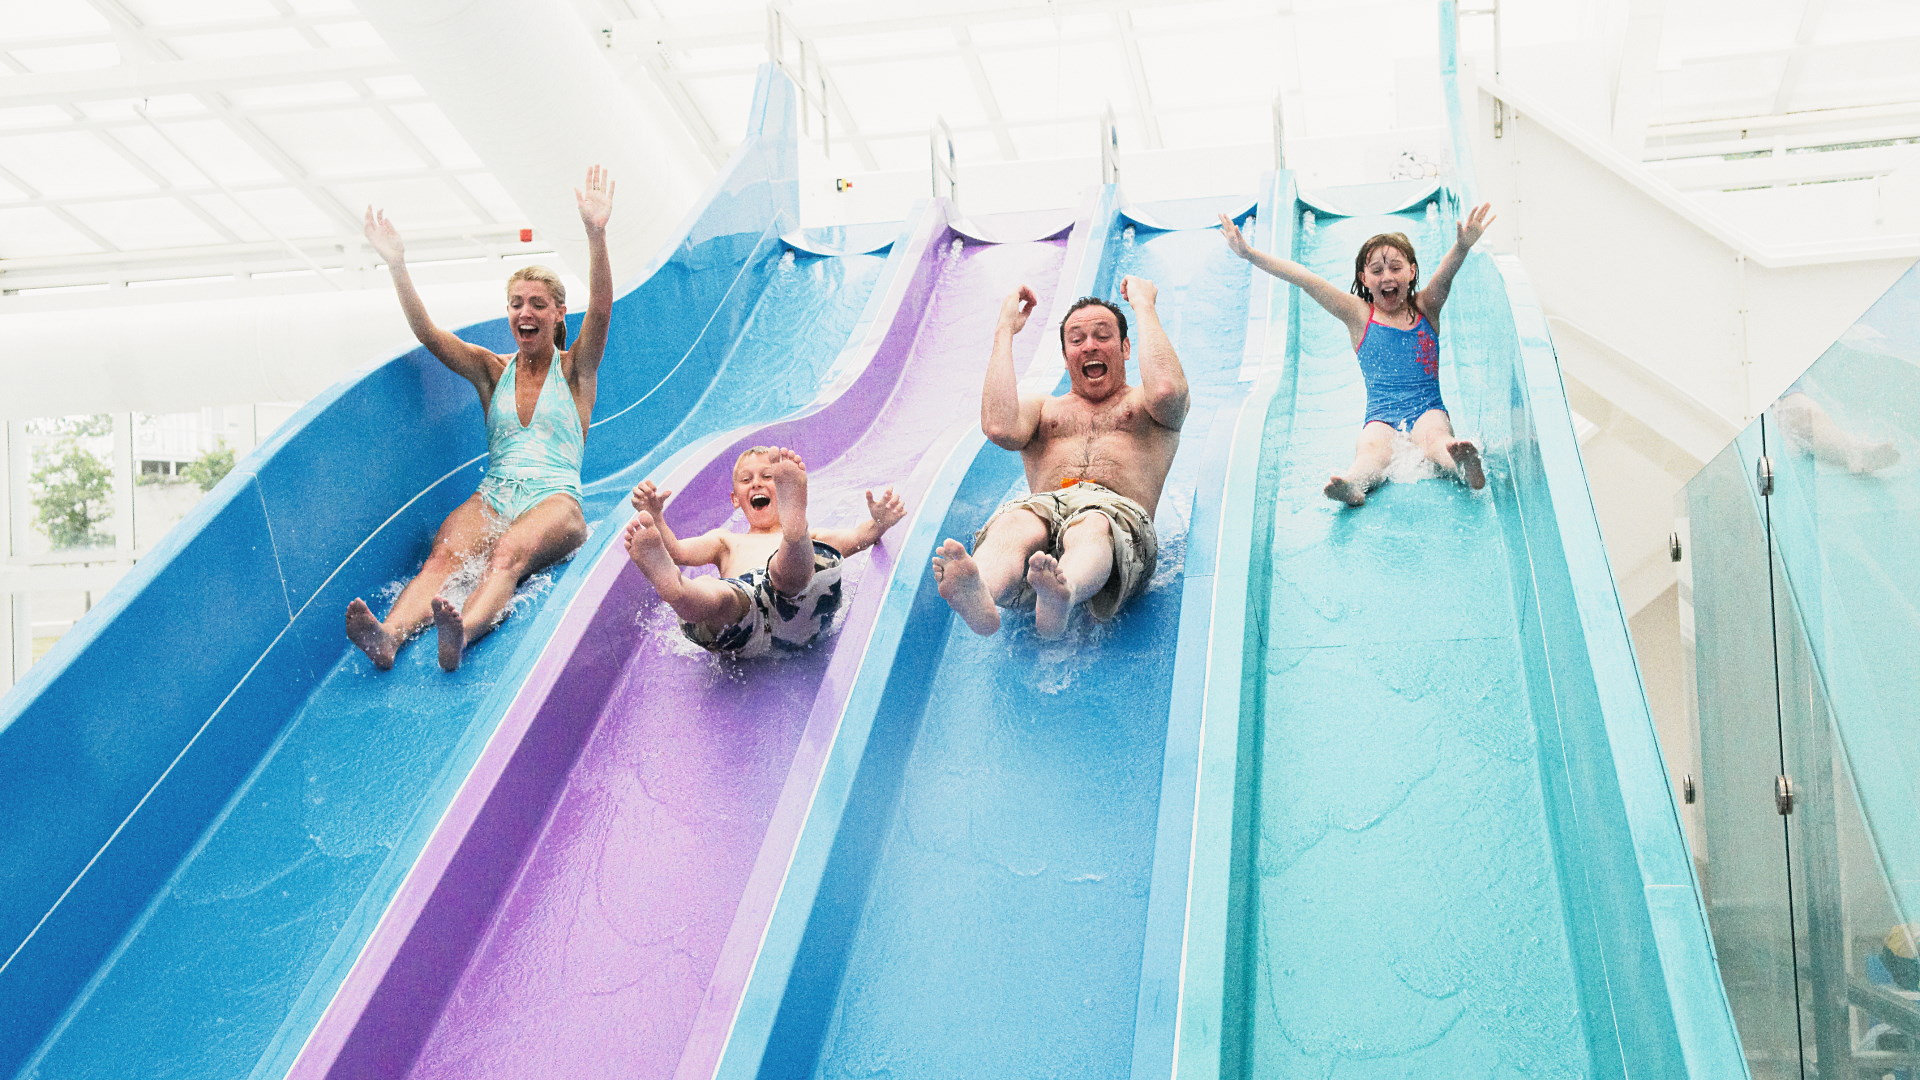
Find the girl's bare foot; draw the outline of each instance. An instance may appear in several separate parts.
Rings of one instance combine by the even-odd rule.
[[[950,538],[940,546],[932,564],[940,594],[974,633],[990,637],[999,629],[1001,621],[998,609],[980,578],[978,565],[959,541]]]
[[[399,642],[396,636],[387,631],[362,599],[356,598],[350,602],[346,611],[346,633],[350,641],[364,652],[379,670],[389,670],[393,665]]]
[[[1357,508],[1365,504],[1367,495],[1364,489],[1342,477],[1334,475],[1323,489],[1323,493],[1329,498],[1341,502],[1350,507]]]
[[[1452,457],[1459,478],[1472,490],[1481,490],[1485,485],[1485,475],[1479,448],[1472,441],[1463,439],[1450,442],[1447,446],[1447,453]]]
[[[435,597],[432,602],[433,619],[438,638],[438,657],[440,666],[446,671],[452,672],[460,666],[467,641],[466,630],[459,611],[444,598]]]
[[[1051,640],[1060,638],[1065,634],[1073,603],[1072,592],[1055,558],[1047,552],[1035,552],[1029,557],[1026,578],[1035,593],[1035,632],[1040,638]]]

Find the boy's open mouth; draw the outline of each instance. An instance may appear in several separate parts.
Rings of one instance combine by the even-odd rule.
[[[764,508],[771,504],[772,500],[770,496],[765,494],[755,494],[750,496],[749,503],[750,506],[757,509]]]

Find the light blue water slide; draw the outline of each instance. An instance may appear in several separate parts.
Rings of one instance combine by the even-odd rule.
[[[277,1077],[295,1054],[600,550],[617,538],[627,486],[706,436],[793,413],[846,375],[836,364],[849,342],[861,341],[898,274],[872,230],[798,235],[794,91],[782,76],[762,75],[748,139],[676,243],[616,303],[584,470],[591,537],[578,557],[528,581],[510,618],[451,676],[437,670],[429,643],[409,646],[392,672],[376,673],[340,634],[346,600],[390,591],[418,568],[437,523],[474,489],[484,461],[484,426],[473,390],[420,349],[372,366],[318,398],[244,462],[0,703],[0,1001],[0,1075],[42,1078]],[[503,319],[463,329],[467,339],[510,350]]]
[[[1489,466],[1488,488],[1476,494],[1405,461],[1359,511],[1337,507],[1320,488],[1351,459],[1365,398],[1346,328],[1296,293],[1274,296],[1269,321],[1289,325],[1285,364],[1260,386],[1226,462],[1226,485],[1252,496],[1223,510],[1221,531],[1250,536],[1244,550],[1224,546],[1217,576],[1245,582],[1243,591],[1220,589],[1211,622],[1175,1075],[1198,1077],[1736,1077],[1746,1075],[1686,850],[1603,549],[1544,317],[1516,261],[1472,254],[1458,276],[1440,322],[1442,386],[1457,430],[1481,440]],[[1437,264],[1466,201],[1446,190],[1423,194],[1379,188],[1292,200],[1292,257],[1333,282],[1349,281],[1354,253],[1375,232],[1406,232],[1426,268]],[[1458,187],[1471,190],[1470,159],[1456,114]]]

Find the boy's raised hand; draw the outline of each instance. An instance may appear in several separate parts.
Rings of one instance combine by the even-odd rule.
[[[1473,209],[1466,220],[1458,223],[1457,232],[1457,244],[1464,249],[1473,246],[1482,236],[1489,225],[1495,220],[1490,203],[1483,203]]]
[[[1234,254],[1243,259],[1250,259],[1253,250],[1237,226],[1228,215],[1221,213],[1219,217],[1223,236]]]
[[[630,503],[635,510],[649,513],[656,523],[660,521],[665,503],[674,492],[659,490],[651,480],[643,480],[634,489],[630,497]]]
[[[905,513],[904,504],[898,495],[889,486],[877,500],[870,490],[865,494],[870,516],[882,534],[903,519]]]

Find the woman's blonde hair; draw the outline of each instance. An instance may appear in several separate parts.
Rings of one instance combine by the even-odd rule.
[[[535,282],[547,288],[557,306],[564,307],[566,302],[565,286],[557,274],[549,268],[531,264],[514,271],[508,279],[507,288],[510,295],[514,283],[521,281]],[[564,350],[566,341],[566,324],[563,318],[555,327],[555,348]]]

